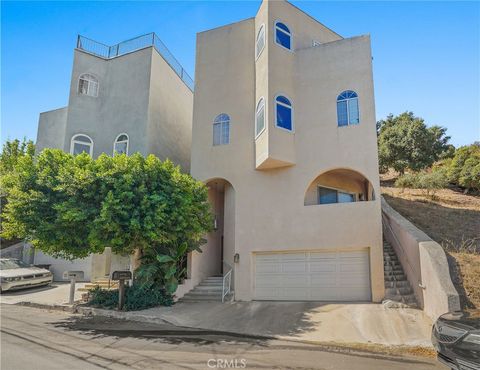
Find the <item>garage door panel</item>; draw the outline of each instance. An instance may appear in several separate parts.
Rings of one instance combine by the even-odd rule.
[[[304,287],[308,285],[308,275],[307,277],[304,273],[303,275],[295,275],[283,276],[282,279],[282,286],[287,287]]]
[[[336,268],[335,261],[328,262],[322,263],[317,261],[309,264],[310,268],[310,272],[313,273],[319,272],[320,273],[324,272],[327,273],[331,273],[336,271]]]
[[[305,261],[301,262],[295,261],[283,261],[282,266],[282,272],[291,273],[296,273],[300,272],[303,273],[307,272],[307,264]]]
[[[274,263],[268,262],[266,263],[260,264],[257,268],[257,273],[260,274],[264,273],[265,274],[269,274],[280,273],[281,271],[281,265],[277,263]]]
[[[255,262],[255,299],[264,300],[304,300],[327,301],[370,301],[371,297],[369,262],[368,250],[357,251],[274,253],[256,255]]]
[[[321,274],[319,275],[315,274],[317,275],[312,275],[310,279],[310,283],[312,287],[317,286],[315,287],[330,286],[335,286],[336,284],[336,276],[332,274]]]
[[[283,254],[279,254],[280,258],[280,260],[285,261],[305,261],[306,259],[307,253],[287,253]]]

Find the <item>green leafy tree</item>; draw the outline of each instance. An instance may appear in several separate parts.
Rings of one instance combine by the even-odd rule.
[[[29,158],[33,158],[35,151],[35,147],[32,141],[24,139],[21,141],[17,139],[13,140],[7,140],[4,144],[0,156],[0,219],[4,219],[1,213],[6,205],[7,199],[7,192],[10,187],[9,184],[9,180],[16,170],[16,166],[21,159],[25,157]],[[4,240],[2,237],[1,244],[2,248],[7,247],[19,241],[17,238],[9,240]],[[3,225],[3,220],[0,224]]]
[[[19,162],[17,171],[10,176],[9,201],[5,210],[4,235],[29,238],[34,246],[48,254],[69,259],[85,257],[91,253],[101,253],[108,246],[115,253],[127,255],[137,251],[141,255],[169,256],[174,259],[198,248],[204,234],[211,229],[212,221],[206,188],[202,183],[183,173],[169,161],[162,161],[152,155],[145,158],[138,154],[130,156],[122,155],[111,156],[101,155],[96,161],[85,154],[74,156],[55,149],[46,149],[35,159],[31,158]],[[158,271],[163,284],[171,292],[175,290],[179,271],[166,273],[162,265]],[[166,257],[154,257],[160,265],[170,262]]]
[[[389,167],[402,174],[408,169],[414,171],[418,171],[430,167],[435,161],[452,155],[452,146],[448,144],[450,137],[446,135],[446,129],[438,126],[427,127],[422,118],[417,117],[411,112],[406,112],[397,116],[389,115],[386,120],[380,120],[377,124],[379,156],[380,171],[385,172]]]
[[[454,156],[449,163],[447,174],[449,181],[464,187],[468,192],[468,189],[480,190],[480,145],[474,143],[474,144],[468,146],[464,146],[457,149]]]

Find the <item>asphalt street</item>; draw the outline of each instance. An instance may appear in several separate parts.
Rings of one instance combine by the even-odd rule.
[[[169,325],[151,324],[94,317],[85,317],[63,312],[13,305],[2,304],[1,309],[1,370],[50,370],[133,369],[316,369],[395,370],[399,369],[420,370],[439,370],[444,369],[435,360],[419,357],[396,357],[380,355],[374,353],[333,349],[329,347],[261,338],[237,336],[208,331],[187,329]]]

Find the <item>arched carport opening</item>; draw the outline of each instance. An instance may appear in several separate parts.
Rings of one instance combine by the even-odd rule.
[[[342,203],[359,202],[376,200],[373,187],[371,183],[365,176],[358,172],[350,169],[341,168],[337,168],[322,173],[315,178],[309,185],[305,192],[304,201],[304,206]]]

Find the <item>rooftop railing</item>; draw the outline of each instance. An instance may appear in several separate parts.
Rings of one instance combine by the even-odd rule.
[[[127,40],[112,46],[109,46],[80,35],[78,35],[77,42],[77,48],[102,58],[107,59],[111,59],[146,47],[153,46],[155,49],[164,59],[188,87],[193,91],[194,87],[194,83],[192,78],[188,74],[165,45],[155,33],[150,33]]]

